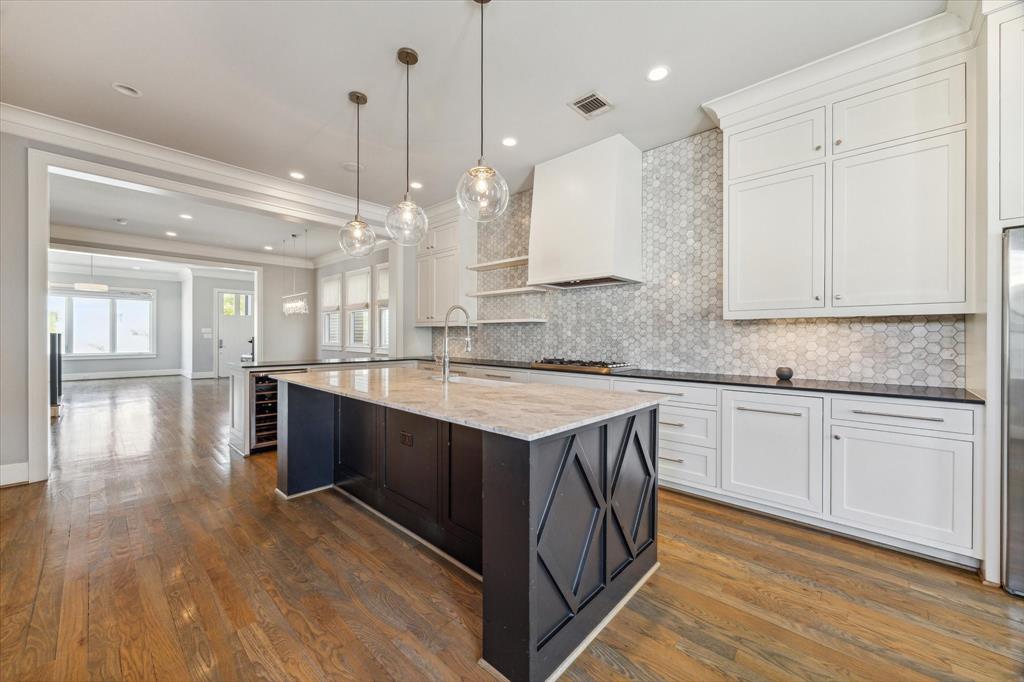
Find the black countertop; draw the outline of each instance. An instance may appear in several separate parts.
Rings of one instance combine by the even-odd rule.
[[[832,381],[808,379],[779,380],[774,377],[768,377],[645,369],[634,369],[617,372],[611,376],[622,378],[642,379],[779,389],[809,392],[821,392],[880,397],[956,402],[974,404],[984,404],[984,399],[965,389],[950,387],[937,387],[874,383]],[[242,369],[257,369],[304,366],[367,364],[371,363],[419,360],[434,361],[433,357],[417,357],[324,359],[301,361],[270,362],[266,361],[239,363]],[[475,365],[530,370],[532,362],[505,360],[469,358],[451,358],[454,364]]]

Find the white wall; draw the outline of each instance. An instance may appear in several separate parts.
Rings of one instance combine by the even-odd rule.
[[[4,387],[0,394],[0,466],[27,461],[28,439],[27,429],[28,413],[28,373],[26,359],[28,355],[27,338],[25,332],[28,316],[27,293],[28,272],[27,265],[27,140],[0,133],[0,331],[0,374]]]
[[[65,354],[63,371],[65,379],[72,379],[79,375],[91,375],[109,373],[154,371],[165,374],[168,370],[178,372],[181,368],[182,283],[176,281],[96,275],[91,280],[118,288],[151,289],[156,292],[156,357],[138,358],[126,358],[78,359]],[[82,275],[51,271],[48,276],[51,282],[71,284],[82,279]]]
[[[258,302],[261,332],[260,341],[262,346],[261,359],[268,361],[289,361],[317,359],[316,301],[317,291],[314,270],[309,268],[292,268],[265,264],[262,268],[262,300]],[[293,272],[295,277],[294,292],[308,292],[310,296],[310,314],[284,316],[281,297],[293,293]]]

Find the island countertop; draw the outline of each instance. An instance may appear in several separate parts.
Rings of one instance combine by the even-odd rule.
[[[494,382],[483,380],[462,380],[446,384],[432,377],[437,373],[419,369],[391,367],[276,375],[278,380],[360,400],[527,441],[534,440],[658,404],[658,400],[632,393],[534,383],[527,384]]]

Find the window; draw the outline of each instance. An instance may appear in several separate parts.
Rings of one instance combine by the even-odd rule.
[[[370,351],[371,332],[370,325],[370,268],[364,268],[359,270],[345,273],[344,299],[345,303],[344,307],[346,326],[346,349]]]
[[[389,349],[390,343],[389,290],[389,269],[387,264],[373,266],[374,278],[374,302],[376,326],[375,335],[375,350],[385,352]]]
[[[221,302],[222,314],[225,316],[252,316],[252,295],[239,293],[221,293]]]
[[[155,331],[155,293],[150,290],[112,290],[105,294],[51,293],[48,298],[48,322],[50,331],[64,333],[64,351],[70,355],[95,356],[144,355],[155,353],[154,335]]]
[[[332,348],[341,348],[341,276],[334,276],[321,279],[320,302],[321,328],[321,346]]]

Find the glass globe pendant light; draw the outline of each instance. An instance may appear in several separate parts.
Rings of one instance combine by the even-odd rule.
[[[351,91],[348,95],[350,101],[357,105],[357,148],[356,171],[357,178],[356,207],[354,218],[339,230],[338,239],[340,247],[348,256],[359,257],[370,254],[376,243],[376,235],[366,222],[359,216],[360,200],[360,179],[361,169],[360,146],[360,108],[368,101],[366,95],[357,91]]]
[[[398,244],[404,246],[415,246],[423,239],[428,228],[428,219],[424,210],[411,200],[409,189],[409,147],[409,114],[410,66],[418,63],[418,55],[413,49],[404,47],[398,50],[398,61],[406,66],[406,167],[404,199],[390,208],[385,217],[385,227],[390,237]]]
[[[460,178],[456,190],[456,199],[464,215],[477,222],[488,222],[503,214],[509,203],[509,190],[506,181],[496,169],[487,165],[483,160],[484,142],[484,20],[483,14],[484,6],[491,0],[474,0],[480,5],[481,33],[480,56],[480,155],[477,165],[464,172]]]

